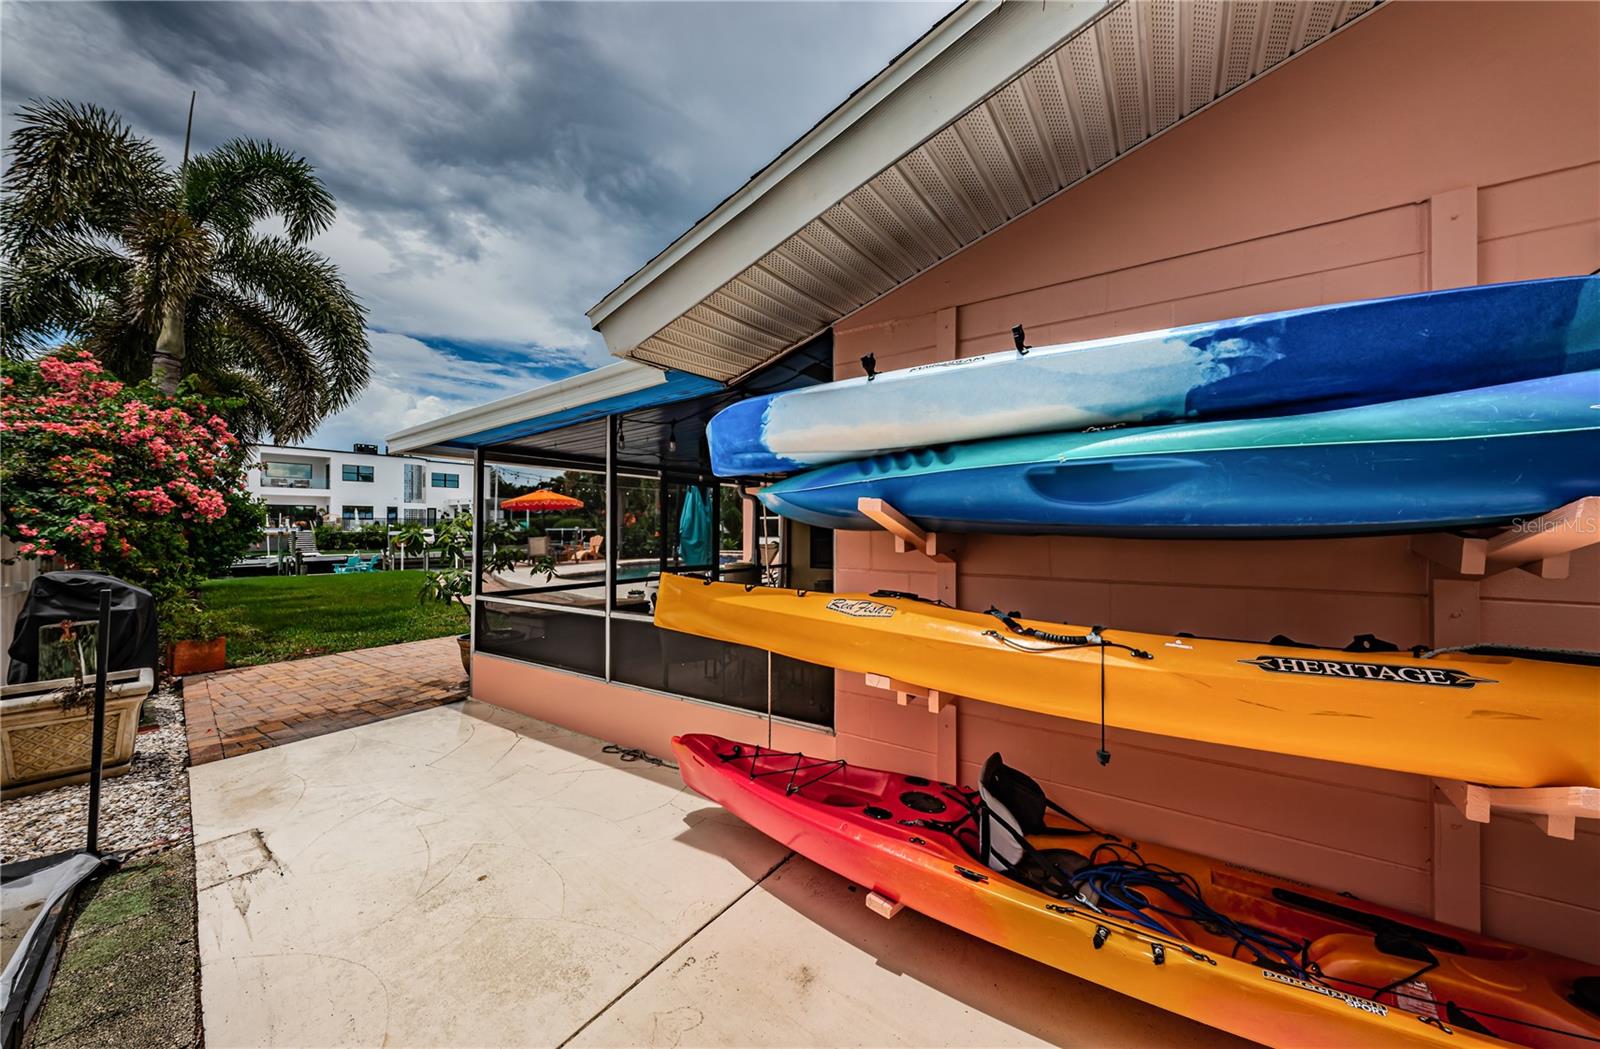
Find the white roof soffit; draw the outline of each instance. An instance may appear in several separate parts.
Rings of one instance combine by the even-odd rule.
[[[667,382],[668,375],[658,368],[632,361],[619,361],[600,368],[543,385],[389,434],[385,439],[388,453],[464,455],[460,449],[442,447],[443,443],[616,397],[638,392]]]
[[[588,312],[614,354],[728,381],[759,367],[1028,211],[1375,7],[1379,0],[1054,0],[1050,2],[972,3],[955,12],[723,204]]]

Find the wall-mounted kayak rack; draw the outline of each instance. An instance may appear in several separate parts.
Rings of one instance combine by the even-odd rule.
[[[882,498],[858,498],[858,511],[895,537],[896,553],[921,552],[934,563],[938,582],[938,599],[954,605],[956,585],[955,560],[950,539],[924,529]],[[936,714],[953,702],[953,697],[939,691],[897,680],[886,675],[868,674],[864,676],[868,686],[894,692],[898,705],[907,706],[913,698],[925,698],[929,712]]]
[[[954,701],[954,697],[935,689],[930,689],[879,674],[865,674],[865,679],[867,686],[894,692],[898,705],[907,706],[912,699],[925,698],[929,712],[936,714]]]
[[[1600,495],[1592,495],[1574,501],[1534,519],[1519,522],[1489,537],[1436,533],[1414,536],[1409,543],[1412,552],[1463,577],[1481,577],[1519,568],[1541,578],[1565,579],[1569,571],[1570,553],[1600,542]]]
[[[902,553],[912,550],[923,553],[936,563],[953,563],[954,559],[949,551],[947,540],[945,548],[941,549],[940,536],[936,533],[926,531],[882,498],[858,498],[858,511],[894,536],[896,543],[896,551]]]
[[[1434,779],[1434,785],[1470,822],[1487,824],[1495,812],[1531,815],[1536,823],[1549,837],[1574,840],[1577,819],[1600,819],[1600,788],[1577,786],[1527,788],[1497,788],[1459,781]]]
[[[864,497],[857,499],[857,508],[860,513],[893,536],[897,553],[916,552],[923,554],[933,563],[937,591],[932,598],[955,607],[957,603],[957,577],[954,539],[924,528],[884,499]]]

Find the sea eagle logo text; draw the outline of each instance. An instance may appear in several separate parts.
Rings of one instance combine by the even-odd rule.
[[[891,618],[897,611],[894,607],[867,600],[857,599],[835,598],[826,605],[827,609],[852,617],[865,618]]]

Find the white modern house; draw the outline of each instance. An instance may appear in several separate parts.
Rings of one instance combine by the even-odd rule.
[[[380,453],[376,445],[356,444],[351,451],[258,444],[248,479],[250,492],[268,504],[268,527],[308,527],[320,522],[354,527],[374,523],[396,524],[411,521],[433,524],[441,517],[470,511],[471,499],[470,467],[457,461]]]

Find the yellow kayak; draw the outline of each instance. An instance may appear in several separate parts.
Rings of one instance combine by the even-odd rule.
[[[879,674],[930,689],[1055,716],[1227,745],[1505,787],[1600,786],[1600,667],[1589,662],[1464,652],[1417,656],[1402,652],[1353,652],[1071,626],[956,609],[904,595],[811,593],[662,575],[655,616],[658,627],[755,647],[850,671]]]

